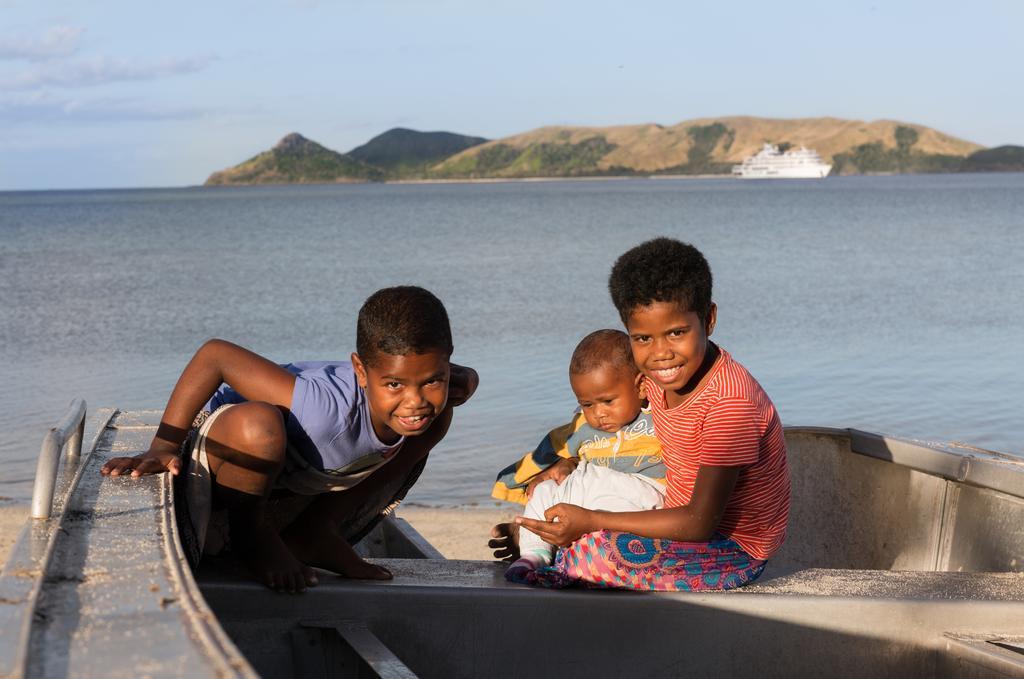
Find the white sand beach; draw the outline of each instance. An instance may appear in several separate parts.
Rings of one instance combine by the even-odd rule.
[[[0,506],[0,565],[5,563],[23,525],[29,514],[29,504],[22,505],[8,505]]]
[[[406,520],[426,539],[448,559],[493,560],[492,551],[486,547],[491,527],[497,523],[510,521],[514,516],[521,514],[522,508],[516,505],[488,508],[469,507],[465,508],[434,508],[402,505],[396,512],[397,516]]]

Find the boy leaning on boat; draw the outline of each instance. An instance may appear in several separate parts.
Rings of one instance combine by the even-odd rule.
[[[544,511],[544,520],[519,516],[515,522],[550,544],[561,547],[552,568],[562,577],[544,578],[538,584],[576,584],[644,590],[701,590],[737,588],[756,579],[785,539],[790,497],[790,484],[782,426],[774,405],[755,379],[723,349],[710,341],[718,311],[712,300],[712,275],[705,257],[694,246],[661,237],[637,246],[619,257],[612,270],[608,287],[630,340],[633,358],[642,375],[666,469],[666,498],[663,508],[625,512],[601,511],[567,503],[556,504]],[[511,525],[497,525],[489,543],[500,557],[516,552]]]
[[[447,312],[438,298],[422,288],[407,286],[378,290],[360,308],[357,325],[357,349],[350,361],[294,363],[282,367],[241,347],[217,339],[204,344],[186,366],[171,395],[150,450],[138,456],[113,458],[102,467],[102,474],[113,476],[171,471],[182,482],[177,505],[185,511],[178,521],[193,564],[204,547],[211,509],[226,508],[230,549],[246,563],[255,577],[273,589],[295,592],[316,584],[315,566],[353,578],[388,579],[392,575],[383,567],[365,562],[351,547],[390,507],[402,498],[420,474],[430,450],[445,436],[452,418],[452,408],[470,399],[479,380],[474,370],[450,363],[453,346]]]

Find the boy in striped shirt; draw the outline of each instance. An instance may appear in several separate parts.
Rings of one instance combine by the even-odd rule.
[[[568,547],[559,553],[555,566],[569,582],[582,581],[600,586],[668,590],[730,589],[755,580],[784,540],[788,516],[790,485],[782,427],[773,403],[752,376],[724,350],[710,341],[718,310],[711,300],[712,278],[708,263],[696,247],[663,237],[639,245],[618,258],[608,282],[612,298],[629,334],[634,361],[642,372],[666,466],[667,495],[664,509],[630,512],[603,512],[566,504],[552,506],[543,521],[520,518],[516,521],[552,544]]]

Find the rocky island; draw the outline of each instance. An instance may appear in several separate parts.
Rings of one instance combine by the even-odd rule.
[[[331,150],[296,133],[291,133],[280,140],[273,148],[235,166],[212,174],[205,182],[206,186],[229,185],[364,182],[381,180],[384,176],[382,171],[344,154]]]

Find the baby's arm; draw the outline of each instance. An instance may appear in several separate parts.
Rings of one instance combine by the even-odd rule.
[[[579,458],[575,457],[563,458],[532,478],[527,485],[526,490],[527,498],[532,498],[536,487],[540,483],[547,480],[554,480],[556,484],[560,484],[576,469],[579,464]]]
[[[247,400],[270,403],[286,411],[290,409],[295,376],[276,364],[246,349],[226,341],[214,339],[207,342],[199,349],[184,369],[170,397],[154,439],[145,453],[134,457],[116,457],[108,461],[101,469],[101,474],[115,476],[130,472],[132,476],[169,471],[174,474],[179,473],[181,463],[177,455],[178,448],[187,435],[195,416],[221,385],[225,382]]]
[[[499,472],[492,490],[492,497],[501,500],[525,504],[537,483],[550,478],[554,479],[559,483],[575,469],[578,460],[570,449],[570,439],[586,420],[577,412],[571,421],[548,432],[536,448]]]
[[[546,541],[557,546],[567,546],[584,534],[600,530],[627,532],[646,537],[684,541],[706,541],[711,538],[718,526],[741,469],[737,466],[725,467],[702,466],[699,470],[690,503],[680,507],[631,512],[611,512],[585,509],[572,504],[558,504],[545,511],[545,522],[518,516],[516,522],[534,532]]]

